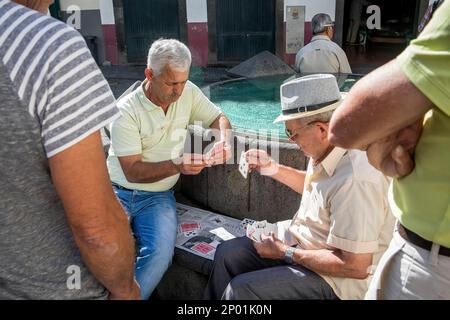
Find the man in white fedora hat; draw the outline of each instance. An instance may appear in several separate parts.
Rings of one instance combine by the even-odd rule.
[[[348,151],[331,145],[328,139],[328,125],[333,112],[343,101],[346,93],[340,93],[335,77],[331,75],[320,74],[298,78],[283,84],[280,89],[282,112],[275,122],[284,121],[288,138],[297,144],[306,156],[311,158],[306,172],[282,165],[274,161],[264,150],[248,150],[247,155],[251,170],[255,170],[288,186],[302,195],[300,208],[291,221],[287,221],[283,242],[271,234],[261,236],[261,241],[253,241],[245,237],[224,242],[217,249],[212,273],[205,292],[206,299],[362,299],[367,289],[373,267],[387,247],[393,232],[394,220],[388,206],[387,194],[389,181],[385,176],[370,165],[364,152],[352,150]]]

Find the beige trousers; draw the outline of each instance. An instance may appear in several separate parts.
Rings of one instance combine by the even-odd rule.
[[[393,238],[387,250],[380,260],[365,298],[369,300],[382,299],[390,300],[433,299],[450,299],[450,257],[443,256],[438,254],[439,249],[439,245],[434,244],[430,252],[414,245],[402,238],[396,229]]]

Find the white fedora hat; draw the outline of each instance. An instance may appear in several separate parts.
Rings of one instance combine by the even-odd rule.
[[[340,92],[335,76],[328,74],[315,74],[294,79],[282,84],[280,88],[281,114],[275,119],[274,123],[311,116],[336,109],[341,104],[347,93]]]

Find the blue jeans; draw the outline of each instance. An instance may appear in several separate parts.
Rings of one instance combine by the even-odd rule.
[[[114,191],[124,207],[128,214],[132,230],[136,239],[136,245],[138,250],[138,254],[135,267],[136,269],[136,278],[140,286],[142,299],[148,299],[162,278],[165,272],[171,264],[176,238],[177,223],[176,204],[173,191],[157,192],[151,192],[125,189],[113,184]]]

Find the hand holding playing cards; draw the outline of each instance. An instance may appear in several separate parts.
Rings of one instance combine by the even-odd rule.
[[[253,242],[254,247],[261,258],[272,259],[276,259],[280,260],[284,259],[285,252],[288,246],[275,237],[272,232],[267,235],[261,234],[261,242]]]
[[[216,143],[215,143],[212,149],[206,154],[205,159],[207,165],[210,166],[221,164],[222,164],[229,160],[231,156],[231,149],[227,142],[225,141],[220,141]]]
[[[269,176],[275,173],[277,164],[264,150],[251,149],[246,152],[246,159],[249,165],[249,172],[252,172],[254,170],[258,171],[262,175],[267,175]]]
[[[184,154],[182,158],[182,162],[181,163],[177,165],[179,170],[181,174],[188,175],[196,175],[200,173],[206,166],[204,159],[202,154]]]

